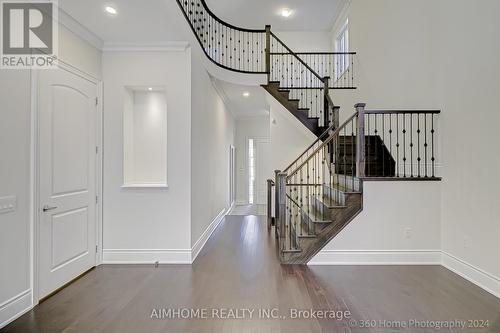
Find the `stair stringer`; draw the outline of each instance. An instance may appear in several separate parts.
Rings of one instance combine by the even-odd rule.
[[[336,207],[324,207],[328,212],[330,223],[322,223],[315,233],[315,237],[299,237],[298,245],[301,251],[289,252],[285,252],[281,253],[280,258],[282,264],[306,264],[319,252],[349,224],[356,218],[363,209],[363,196],[362,192],[347,192],[336,190],[340,192],[343,197],[343,204]]]
[[[300,136],[304,138],[304,148],[301,147],[297,153],[289,156],[287,160],[283,162],[286,163],[291,159],[302,152],[310,143],[315,141],[318,138],[298,119],[282,104],[272,95],[266,90],[266,100],[271,110],[270,114],[272,115],[273,113],[277,114],[279,118],[273,120],[280,121],[280,120],[285,121],[297,131],[292,135],[296,136]],[[277,125],[279,126],[279,122]]]

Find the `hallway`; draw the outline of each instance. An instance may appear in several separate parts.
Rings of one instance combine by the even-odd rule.
[[[276,257],[273,234],[268,234],[264,216],[227,216],[212,236],[193,265],[161,265],[157,268],[152,265],[104,265],[98,267],[6,327],[1,332],[302,332],[386,332],[398,322],[405,324],[413,319],[420,320],[451,321],[471,319],[489,321],[489,329],[474,330],[500,332],[500,300],[440,266],[280,266]],[[156,318],[152,309],[167,309],[172,308],[208,309],[206,318],[178,319]],[[297,319],[290,320],[291,309],[336,311],[335,316],[346,316],[345,320]],[[280,314],[289,320],[259,318],[259,309],[270,309],[279,308]],[[374,328],[360,329],[365,320],[377,320]],[[235,315],[244,319],[230,319],[231,312],[224,312],[223,308],[237,310]],[[428,332],[430,328],[422,328],[417,332]]]

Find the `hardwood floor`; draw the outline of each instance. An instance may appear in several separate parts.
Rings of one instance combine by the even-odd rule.
[[[268,234],[264,216],[228,216],[215,232],[193,265],[160,265],[157,269],[152,265],[104,265],[96,268],[6,327],[1,332],[256,332],[437,332],[431,328],[405,328],[395,331],[388,326],[409,324],[412,319],[424,321],[489,320],[489,328],[442,330],[449,332],[500,332],[500,300],[442,267],[430,266],[280,266],[275,251],[274,232]],[[153,309],[188,308],[200,309],[199,315],[203,315],[203,309],[207,309],[207,319],[151,319]],[[349,310],[351,319],[290,319],[290,309],[335,310],[338,317]],[[212,311],[222,314],[220,308],[246,310],[244,319],[216,319]],[[258,311],[277,308],[286,319],[260,319]],[[362,328],[364,320],[373,320],[371,328]]]

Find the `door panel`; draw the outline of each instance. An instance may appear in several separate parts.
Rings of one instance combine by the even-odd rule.
[[[67,86],[52,85],[52,90],[54,105],[52,112],[53,122],[52,143],[53,177],[53,195],[63,194],[67,194],[88,189],[89,165],[89,158],[88,154],[82,154],[82,151],[88,151],[89,139],[89,123],[91,115],[89,111],[89,96],[84,95],[82,92]]]
[[[52,259],[51,270],[55,270],[89,252],[88,243],[88,237],[89,219],[87,207],[69,211],[59,214],[55,214],[51,217],[52,247]]]
[[[39,297],[44,297],[95,265],[96,227],[96,134],[97,112],[96,105],[97,88],[96,84],[63,69],[39,71],[38,92],[39,132],[39,155],[40,205],[42,209],[39,228]]]

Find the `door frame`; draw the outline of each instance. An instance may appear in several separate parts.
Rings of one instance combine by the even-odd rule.
[[[229,147],[229,206],[232,207],[235,205],[236,197],[236,149],[235,147],[232,143]]]
[[[31,97],[30,114],[31,118],[30,139],[30,243],[30,282],[32,293],[32,306],[36,305],[40,302],[39,289],[39,275],[40,231],[39,224],[41,220],[40,193],[40,177],[39,173],[40,169],[39,148],[40,137],[39,128],[38,89],[39,78],[38,74],[40,70],[51,70],[49,69],[30,69],[30,93]],[[97,203],[95,220],[96,226],[96,267],[102,263],[102,230],[103,200],[102,196],[103,190],[103,119],[103,85],[101,80],[61,60],[58,60],[58,70],[64,70],[96,84],[97,90],[96,139],[96,143],[98,151],[96,155],[96,187]]]

